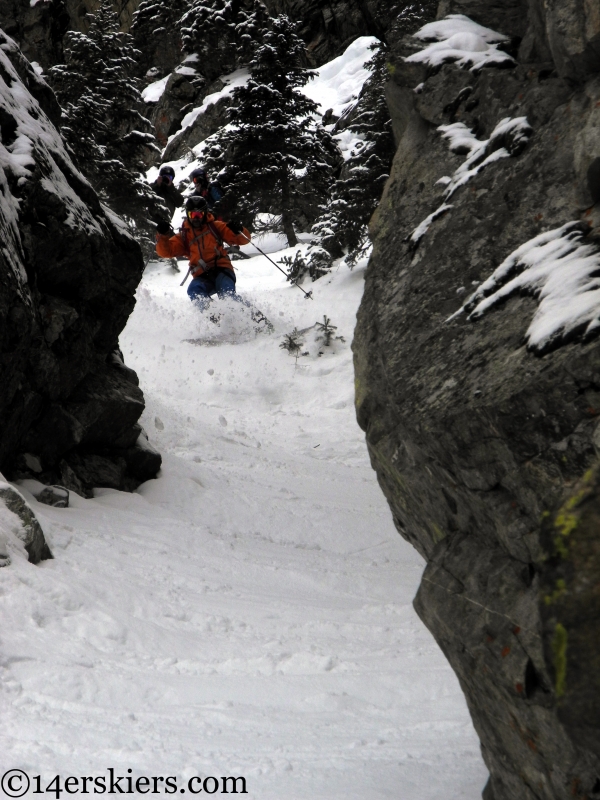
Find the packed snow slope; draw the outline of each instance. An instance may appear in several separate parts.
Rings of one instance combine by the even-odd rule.
[[[68,510],[41,505],[21,486],[44,527],[56,559],[36,568],[19,558],[0,572],[2,726],[0,732],[0,765],[46,776],[105,775],[109,766],[134,776],[177,776],[180,783],[194,776],[246,776],[249,797],[259,800],[337,799],[476,800],[486,779],[477,742],[457,680],[410,605],[423,568],[419,556],[398,536],[368,460],[363,437],[354,419],[350,342],[363,283],[364,263],[352,272],[344,268],[311,286],[315,300],[305,300],[263,256],[238,263],[238,291],[272,319],[276,331],[256,334],[245,307],[218,300],[211,311],[222,318],[219,326],[193,308],[168,262],[150,264],[138,293],[138,303],[121,342],[128,363],[138,371],[146,398],[145,426],[164,457],[163,472],[132,495],[102,488],[91,501],[73,496]],[[313,327],[303,335],[306,355],[296,360],[279,347],[283,334],[311,327],[326,314],[344,339],[324,349]]]

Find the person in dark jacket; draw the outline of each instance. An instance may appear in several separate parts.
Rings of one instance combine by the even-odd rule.
[[[223,188],[219,181],[209,181],[206,169],[203,166],[192,171],[189,176],[193,183],[194,187],[193,196],[199,196],[205,199],[209,209],[214,215],[216,220],[227,222],[231,215],[232,210],[226,200],[222,202],[225,193]],[[230,258],[235,259],[245,259],[250,257],[241,251],[239,245],[230,245],[227,251]]]
[[[176,209],[182,207],[184,203],[184,197],[174,185],[175,172],[172,166],[162,166],[160,170],[157,179],[150,186],[156,194],[160,196],[172,217]],[[170,258],[171,266],[176,272],[180,271],[176,258]],[[160,224],[170,224],[155,216],[154,221]]]
[[[189,176],[194,186],[194,190],[193,194],[204,198],[208,204],[208,208],[212,211],[215,205],[224,195],[223,189],[219,181],[209,181],[206,170],[203,166],[192,171]]]
[[[169,166],[163,166],[160,170],[157,178],[151,186],[155,193],[161,197],[169,210],[172,216],[176,209],[182,207],[184,203],[184,197],[174,185],[175,173],[174,169]]]

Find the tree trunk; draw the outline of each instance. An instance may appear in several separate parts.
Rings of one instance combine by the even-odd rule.
[[[284,233],[288,241],[288,247],[296,246],[298,242],[293,226],[290,204],[290,200],[289,181],[287,171],[284,171],[281,177],[281,197],[282,219],[282,225]]]

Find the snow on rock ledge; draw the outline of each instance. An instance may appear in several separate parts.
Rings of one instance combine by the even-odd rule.
[[[526,146],[533,132],[525,116],[513,119],[507,117],[497,124],[488,139],[480,140],[474,134],[464,123],[458,122],[437,127],[442,137],[448,141],[451,152],[458,154],[467,154],[467,158],[455,171],[452,177],[442,176],[436,183],[446,187],[443,194],[444,202],[431,214],[417,226],[410,236],[410,243],[416,247],[433,222],[454,206],[447,202],[458,189],[466,184],[484,170],[487,166],[504,158],[518,156]]]
[[[545,352],[578,334],[588,337],[598,332],[600,323],[600,252],[597,247],[582,242],[584,230],[580,222],[571,222],[559,228],[538,235],[511,253],[467,301],[461,310],[449,319],[454,318],[463,311],[469,312],[468,320],[477,319],[494,307],[516,293],[531,293],[540,303],[526,334],[529,347],[536,352]]]
[[[409,63],[424,63],[432,67],[439,67],[444,63],[453,62],[462,67],[467,67],[473,71],[477,71],[487,66],[512,66],[516,63],[509,54],[499,49],[498,45],[509,41],[508,37],[480,25],[463,15],[453,14],[442,20],[424,25],[414,36],[421,41],[434,41],[420,51],[404,59]]]

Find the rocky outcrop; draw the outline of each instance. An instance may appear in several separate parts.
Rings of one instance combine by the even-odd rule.
[[[307,44],[307,56],[312,66],[319,66],[342,53],[353,40],[364,35],[373,35],[384,41],[388,27],[398,12],[398,6],[385,0],[368,0],[364,2],[341,0],[325,3],[313,0],[266,0],[265,4],[272,15],[287,14],[290,18],[299,23],[299,34]]]
[[[85,495],[95,486],[131,489],[158,472],[161,457],[155,453],[153,468],[149,470],[147,450],[137,421],[145,405],[135,372],[126,368],[118,351],[118,338],[134,306],[134,294],[143,270],[141,251],[120,220],[101,205],[94,191],[73,165],[51,120],[58,121],[59,111],[54,96],[23,57],[13,41],[0,32],[0,126],[2,137],[0,172],[0,225],[3,233],[0,250],[0,468],[8,478],[34,477],[47,484],[60,483]]]
[[[228,113],[231,106],[231,95],[226,95],[219,98],[214,103],[204,102],[201,97],[215,95],[221,91],[225,85],[220,79],[211,84],[198,98],[196,109],[202,109],[201,113],[193,114],[195,118],[190,120],[188,125],[184,115],[180,121],[186,123],[173,136],[165,148],[163,155],[163,161],[169,161],[181,158],[189,153],[192,149],[221,128],[228,120]],[[188,107],[181,110],[188,112],[193,110]],[[171,102],[169,97],[166,102]]]
[[[475,70],[451,60],[426,63],[417,54],[429,44],[406,36],[395,43],[387,92],[398,147],[390,179],[371,225],[374,244],[354,341],[357,416],[366,433],[372,462],[400,533],[428,560],[415,605],[456,672],[463,687],[490,774],[485,800],[558,800],[600,796],[600,715],[598,711],[598,479],[589,469],[596,463],[600,406],[600,345],[594,320],[600,312],[595,296],[600,242],[600,165],[598,43],[600,19],[595,5],[578,0],[538,3],[451,0],[440,4],[440,14],[463,14],[507,36],[496,40],[487,65]],[[588,257],[588,276],[575,296],[564,287]],[[550,258],[556,269],[569,262],[563,281],[549,288]],[[543,310],[552,290],[561,296],[550,314]],[[538,273],[525,280],[535,256]]]
[[[70,26],[71,22],[64,0],[53,0],[31,4],[20,3],[16,0],[0,0],[0,26],[4,31],[18,42],[27,58],[31,61],[46,66],[59,62],[62,51],[62,38]]]
[[[2,480],[0,475],[0,566],[8,566],[11,561],[11,554],[23,550],[27,555],[27,560],[34,564],[53,558],[52,554],[45,539],[43,531],[35,515],[19,491]]]
[[[584,749],[596,753],[600,752],[600,639],[598,635],[598,620],[600,616],[600,593],[599,588],[600,560],[600,475],[597,467],[588,472],[574,488],[554,515],[546,515],[542,530],[542,540],[547,557],[541,572],[543,638],[546,660],[552,664],[555,692],[558,697],[557,714],[570,739]]]
[[[186,114],[192,110],[199,100],[201,88],[196,81],[192,83],[190,76],[176,72],[172,72],[167,79],[164,92],[156,102],[147,103],[146,114],[153,124],[156,137],[162,148],[166,147],[170,137],[180,133],[181,124]],[[165,156],[163,160],[169,160],[172,156]]]
[[[25,3],[14,0],[0,0],[0,28],[17,42],[28,60],[39,64],[45,69],[62,61],[62,43],[65,33],[69,30],[77,30],[87,32],[90,23],[87,15],[94,12],[100,6],[100,0],[41,0]],[[118,0],[113,4],[125,31],[131,26],[133,15],[139,5],[139,0]]]

